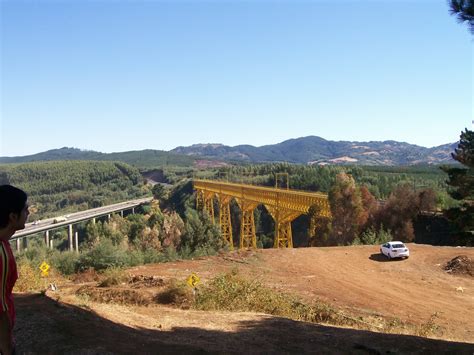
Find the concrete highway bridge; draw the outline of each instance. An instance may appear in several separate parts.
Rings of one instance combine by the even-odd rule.
[[[299,216],[308,213],[313,206],[320,217],[331,218],[330,210],[327,195],[319,192],[309,192],[278,188],[274,188],[217,181],[194,179],[193,184],[196,194],[197,209],[208,211],[211,218],[215,223],[214,202],[217,198],[219,209],[219,223],[223,238],[228,242],[231,249],[233,249],[233,241],[230,214],[230,201],[235,200],[239,206],[242,214],[240,230],[240,237],[239,248],[256,248],[256,236],[254,218],[254,209],[260,205],[264,205],[275,221],[275,231],[274,248],[293,248],[291,222]],[[313,219],[318,216],[312,216]]]
[[[95,221],[96,218],[106,216],[109,218],[112,213],[120,213],[123,217],[123,212],[130,209],[134,214],[134,209],[139,206],[150,203],[154,198],[150,197],[138,199],[127,201],[110,205],[74,213],[29,223],[25,224],[25,229],[18,231],[12,236],[11,240],[16,242],[17,251],[20,251],[22,242],[24,246],[26,246],[28,237],[39,233],[44,232],[45,240],[46,244],[52,248],[53,246],[53,241],[50,237],[50,231],[56,229],[67,227],[68,233],[69,249],[78,251],[78,242],[77,231],[75,234],[72,226],[78,223],[90,220]]]

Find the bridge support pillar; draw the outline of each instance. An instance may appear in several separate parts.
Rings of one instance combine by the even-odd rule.
[[[124,212],[122,209],[120,212],[121,217],[123,218],[124,216]]]
[[[215,223],[214,204],[214,193],[208,193],[210,194],[206,194],[205,199],[204,209],[209,215],[211,219],[212,223]]]
[[[71,223],[69,226],[68,224],[68,242],[69,250],[72,251],[73,251],[74,247],[73,246],[73,227]]]
[[[293,248],[291,222],[289,221],[287,222],[279,223],[277,222],[275,227],[275,231],[274,248]]]
[[[220,222],[221,234],[223,238],[229,245],[230,250],[233,250],[233,242],[232,229],[230,213],[230,197],[224,196],[220,196],[220,209],[219,207],[220,212],[219,216]]]
[[[95,224],[96,222],[96,218],[94,218],[96,217],[92,218],[92,224]]]
[[[22,239],[23,243],[23,247],[25,251],[28,249],[28,238],[24,238]]]
[[[54,240],[52,237],[50,240],[50,249],[53,249],[54,245]]]
[[[75,249],[76,253],[79,253],[78,242],[78,234],[77,230],[74,234],[74,239]]]
[[[196,197],[196,210],[203,210],[204,208],[204,192],[201,190],[197,190]]]
[[[253,207],[252,209],[243,209],[242,212],[241,228],[240,233],[240,249],[249,248],[256,248],[256,237],[254,217]]]
[[[16,240],[16,251],[19,253],[21,250],[21,243],[19,238],[17,239]]]
[[[46,230],[45,233],[45,243],[48,248],[49,246],[49,241],[50,239],[49,234],[49,230]]]

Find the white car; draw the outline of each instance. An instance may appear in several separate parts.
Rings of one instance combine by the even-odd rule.
[[[380,250],[381,254],[385,255],[388,259],[397,258],[408,258],[409,256],[409,250],[405,245],[405,244],[399,241],[392,241],[381,245]]]

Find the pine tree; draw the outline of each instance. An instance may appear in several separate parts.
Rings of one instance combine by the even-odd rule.
[[[474,0],[450,0],[450,10],[451,14],[456,15],[459,22],[467,22],[469,27],[472,34],[474,34]]]
[[[474,244],[474,132],[466,129],[461,135],[459,144],[452,156],[455,160],[461,163],[465,167],[445,167],[441,168],[448,174],[449,179],[447,182],[451,188],[450,195],[455,199],[461,202],[459,207],[448,209],[445,213],[448,218],[455,226],[460,237],[459,243],[470,245]]]

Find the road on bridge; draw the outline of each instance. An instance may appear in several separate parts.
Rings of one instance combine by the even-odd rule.
[[[11,239],[13,240],[33,234],[48,230],[50,230],[69,225],[74,224],[94,218],[110,214],[116,212],[131,209],[150,202],[154,198],[150,197],[127,201],[110,205],[73,213],[61,217],[65,217],[65,219],[56,223],[55,222],[59,217],[55,217],[26,224],[24,229],[15,233]]]

